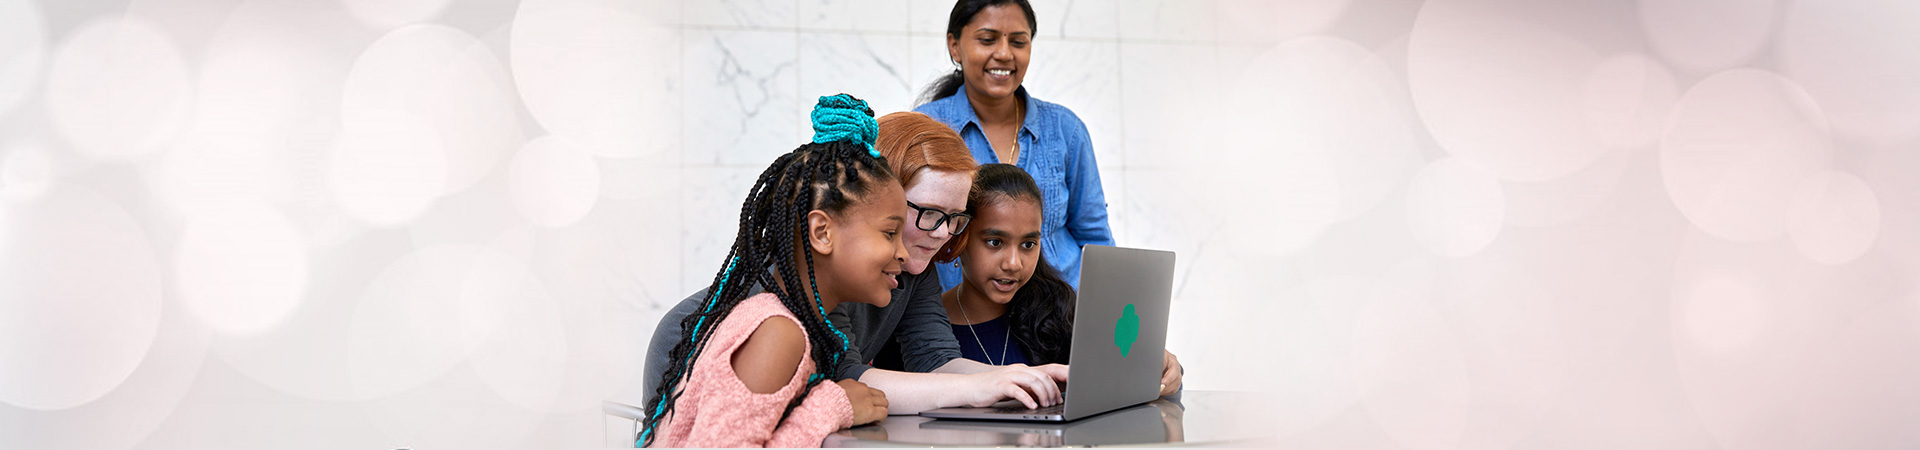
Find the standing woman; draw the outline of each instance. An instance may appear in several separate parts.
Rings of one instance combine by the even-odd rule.
[[[947,124],[960,134],[977,160],[983,163],[1012,163],[1032,175],[1043,195],[1042,246],[1065,280],[1077,287],[1082,246],[1089,244],[1114,245],[1098,168],[1087,127],[1066,107],[1032,98],[1021,84],[1029,64],[1036,21],[1028,0],[958,0],[949,15],[946,46],[957,70],[931,84],[923,95],[925,103],[915,109]],[[958,264],[939,264],[943,288],[950,289],[961,280]]]

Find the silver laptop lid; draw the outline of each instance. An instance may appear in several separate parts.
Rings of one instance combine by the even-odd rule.
[[[1077,297],[1065,415],[1069,420],[1154,400],[1158,394],[1172,290],[1175,256],[1173,252],[1094,245],[1086,245],[1083,250],[1079,290]]]

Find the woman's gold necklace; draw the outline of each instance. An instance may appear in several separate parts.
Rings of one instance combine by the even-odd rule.
[[[1009,164],[1017,164],[1019,159],[1021,150],[1019,145],[1020,131],[1024,126],[1024,116],[1025,112],[1023,103],[1017,101],[1016,106],[1017,122],[1015,130],[1015,138],[1012,143]]]

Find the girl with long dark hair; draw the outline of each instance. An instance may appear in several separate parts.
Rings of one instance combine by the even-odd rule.
[[[1063,364],[1069,362],[1074,316],[1075,289],[1049,263],[1041,245],[1041,206],[1044,195],[1024,169],[1004,164],[985,164],[978,169],[966,208],[975,216],[966,231],[948,244],[962,257],[960,283],[941,296],[964,357],[991,365],[1020,365]],[[1183,376],[1176,357],[1165,351],[1161,395],[1169,395],[1179,391]]]

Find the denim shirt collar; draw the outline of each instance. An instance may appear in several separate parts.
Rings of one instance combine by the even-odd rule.
[[[951,124],[957,129],[963,129],[965,125],[981,128],[977,114],[974,110],[968,96],[966,86],[963,84],[954,95],[934,102],[945,104],[940,106],[944,108],[951,108],[962,113],[949,116],[962,118],[961,121]],[[1037,141],[1041,135],[1042,127],[1036,127],[1039,116],[1039,102],[1031,98],[1023,85],[1015,90],[1015,94],[1025,106],[1025,113],[1020,129],[1022,133],[1031,136]]]

